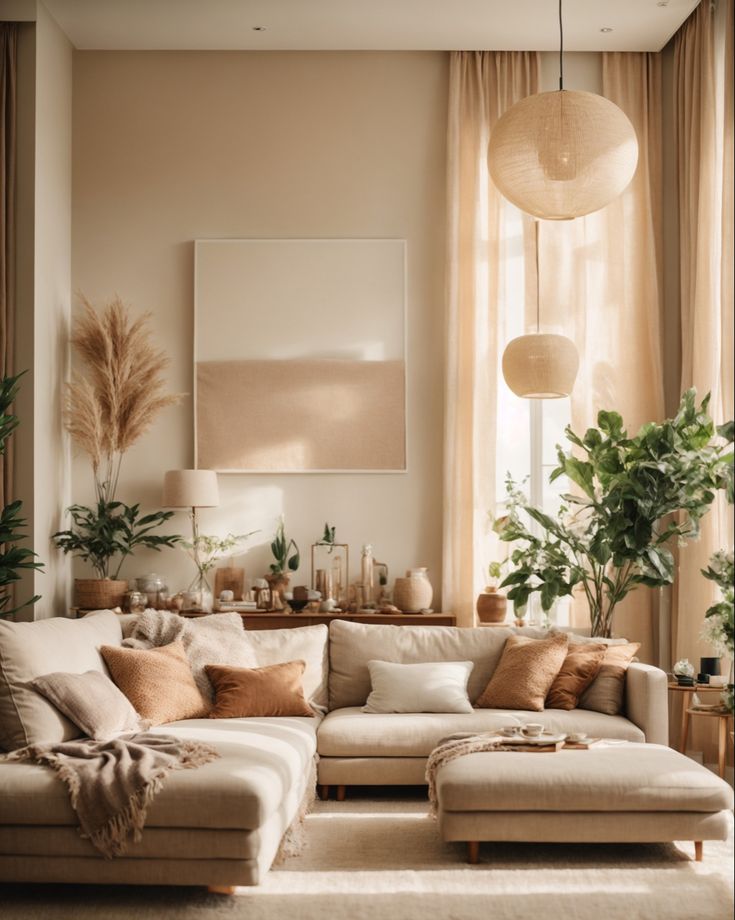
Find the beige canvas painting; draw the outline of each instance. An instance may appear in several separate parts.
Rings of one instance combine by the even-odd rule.
[[[224,472],[404,471],[406,467],[405,308],[405,242],[400,240],[209,240],[196,242],[195,319],[195,413],[196,465]]]

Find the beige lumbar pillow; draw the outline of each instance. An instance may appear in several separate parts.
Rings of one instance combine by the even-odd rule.
[[[506,641],[501,659],[490,681],[476,703],[477,708],[515,709],[530,711],[543,711],[545,699],[566,657],[568,646],[567,635],[556,635],[547,639],[536,639],[514,635]]]
[[[215,691],[215,703],[209,718],[275,717],[292,716],[313,716],[314,712],[306,702],[302,681],[306,665],[302,659],[253,669],[207,664],[205,671]]]
[[[417,713],[422,712],[445,713],[469,713],[473,711],[467,695],[467,684],[474,665],[472,661],[410,663],[406,664],[371,659],[368,663],[372,689],[363,708],[366,713]]]
[[[589,643],[585,644],[571,644],[561,669],[554,680],[545,702],[546,708],[568,710],[576,708],[582,694],[596,678],[601,668],[606,651],[606,645],[599,643]]]
[[[185,719],[204,717],[208,715],[209,705],[197,687],[182,642],[175,642],[168,645],[148,650],[129,649],[121,647],[103,646],[101,651],[114,681],[122,691],[142,718],[148,720],[154,725]]]
[[[626,670],[640,648],[640,643],[630,643],[623,645],[611,645],[607,646],[600,670],[593,682],[582,695],[578,703],[579,708],[595,711],[610,715],[616,715],[622,712],[624,699]]]
[[[57,672],[41,676],[32,682],[33,687],[54,705],[89,737],[98,740],[106,740],[121,733],[139,730],[142,726],[138,715],[127,698],[107,676],[97,671],[89,671],[82,674],[76,674]]]

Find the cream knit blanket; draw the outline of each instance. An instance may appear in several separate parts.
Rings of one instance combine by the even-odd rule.
[[[0,762],[30,761],[51,767],[68,788],[72,807],[78,816],[82,837],[90,840],[93,846],[107,858],[123,855],[131,839],[136,843],[141,840],[148,807],[160,790],[168,774],[174,770],[194,769],[221,756],[212,748],[204,744],[155,733],[126,734],[109,741],[78,739],[61,743],[31,745],[0,757]]]

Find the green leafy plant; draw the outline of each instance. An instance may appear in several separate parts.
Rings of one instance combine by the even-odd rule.
[[[674,583],[674,560],[669,546],[675,539],[681,545],[699,535],[699,523],[721,489],[733,500],[733,421],[716,428],[708,413],[709,395],[698,406],[694,389],[685,392],[675,418],[644,425],[634,437],[629,437],[619,413],[603,411],[598,414],[598,428],[589,428],[582,438],[567,427],[566,436],[580,456],[568,454],[558,447],[558,466],[551,472],[551,481],[565,475],[579,488],[579,493],[562,495],[563,504],[556,519],[529,504],[510,476],[507,480],[507,514],[493,525],[501,540],[517,544],[510,557],[515,569],[502,581],[516,609],[525,606],[532,592],[539,592],[543,610],[548,612],[557,598],[570,595],[577,587],[584,591],[589,606],[593,636],[610,636],[616,605],[639,585],[658,587]]]
[[[332,552],[336,539],[336,530],[335,526],[331,526],[327,521],[324,526],[324,531],[322,536],[316,545],[325,545],[330,546],[329,552]]]
[[[239,545],[258,531],[254,531],[247,534],[228,534],[224,537],[197,534],[193,540],[189,541],[182,540],[180,545],[189,553],[196,566],[199,577],[209,586],[205,574],[214,567],[219,558],[231,552]]]
[[[712,556],[706,569],[701,570],[704,577],[716,583],[721,591],[721,599],[706,610],[702,637],[711,644],[720,655],[728,655],[731,659],[735,654],[735,560],[732,551],[726,553],[723,549]]]
[[[128,506],[120,502],[99,500],[94,508],[74,504],[68,509],[73,521],[73,528],[53,534],[56,545],[66,554],[71,554],[91,564],[100,579],[118,578],[123,563],[136,549],[143,548],[157,550],[173,547],[182,540],[179,535],[160,535],[152,532],[173,516],[173,511],[159,511],[140,517],[139,505]],[[111,562],[117,557],[117,565]]]
[[[0,616],[9,616],[21,609],[33,604],[40,599],[40,595],[36,595],[18,606],[10,608],[13,596],[13,585],[21,579],[23,570],[42,570],[44,564],[35,561],[36,555],[32,550],[17,545],[25,538],[26,519],[22,516],[22,501],[13,501],[0,511]],[[19,418],[8,411],[15,399],[19,386],[18,382],[23,373],[13,376],[8,376],[0,379],[0,455],[5,453],[8,439],[19,425]]]
[[[287,537],[285,531],[285,520],[280,518],[275,535],[271,545],[271,551],[276,562],[270,565],[271,575],[283,575],[289,572],[295,572],[300,566],[300,550],[294,540]]]

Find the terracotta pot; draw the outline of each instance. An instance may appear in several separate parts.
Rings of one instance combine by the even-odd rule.
[[[118,606],[122,607],[128,588],[128,583],[124,580],[100,579],[75,579],[74,586],[75,606],[84,610],[110,609]]]
[[[396,578],[393,593],[393,602],[403,613],[416,613],[424,609],[430,608],[433,596],[433,589],[428,577],[426,568],[408,570],[405,578]]]
[[[507,605],[507,600],[506,596],[498,592],[495,588],[488,586],[485,590],[485,592],[478,595],[476,607],[480,622],[487,623],[503,623],[506,617]]]

